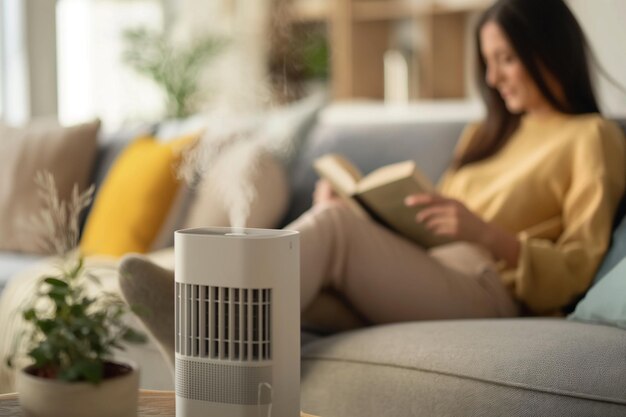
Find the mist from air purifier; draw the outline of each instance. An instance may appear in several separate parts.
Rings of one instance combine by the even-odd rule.
[[[312,117],[325,101],[325,93],[312,94],[306,99],[286,107],[279,108],[271,105],[272,102],[290,100],[302,94],[293,90],[288,79],[297,65],[285,51],[278,51],[278,57],[273,57],[273,61],[280,60],[280,65],[273,63],[274,68],[279,68],[280,75],[275,74],[260,85],[254,86],[244,83],[239,83],[228,89],[231,102],[218,107],[210,113],[205,115],[206,129],[201,139],[200,146],[191,154],[186,157],[182,173],[189,183],[197,183],[199,178],[209,179],[215,189],[217,203],[221,203],[228,213],[229,223],[235,233],[241,233],[248,224],[253,204],[257,198],[256,180],[264,173],[260,171],[262,160],[269,155],[281,162],[287,161],[296,151],[299,144],[295,134],[302,125]],[[289,26],[277,23],[290,21],[279,13],[285,13],[285,9],[279,8],[272,17],[271,36],[287,40],[290,35]],[[241,103],[257,103],[255,108],[241,108]],[[272,83],[274,92],[270,93]],[[232,101],[239,104],[233,106]]]
[[[250,212],[250,206],[256,195],[253,179],[257,171],[257,165],[260,144],[253,140],[253,132],[257,124],[253,118],[239,116],[235,118],[231,112],[221,109],[205,116],[207,127],[202,137],[198,148],[186,155],[181,170],[181,175],[188,183],[202,187],[210,186],[210,192],[215,193],[215,203],[223,206],[228,213],[228,220],[235,233],[241,233],[247,222]],[[226,226],[223,224],[206,226]]]
[[[214,201],[227,211],[229,225],[235,229],[234,233],[240,233],[244,227],[248,227],[252,206],[257,198],[257,185],[267,158],[273,158],[280,163],[288,160],[295,152],[297,144],[294,138],[294,133],[300,125],[311,117],[324,100],[323,95],[318,95],[293,105],[288,108],[250,114],[221,110],[205,115],[205,123],[206,129],[197,148],[185,156],[181,171],[183,178],[191,185],[199,183],[198,187],[215,194]],[[225,224],[209,224],[205,226],[225,226]]]
[[[252,203],[256,197],[256,189],[254,185],[254,178],[258,173],[258,144],[242,142],[233,144],[232,148],[219,159],[213,174],[217,175],[216,188],[224,203],[229,215],[229,222],[235,234],[243,234],[249,217]]]

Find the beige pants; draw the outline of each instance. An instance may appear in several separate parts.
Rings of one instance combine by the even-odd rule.
[[[300,232],[301,257],[301,300],[303,312],[322,290],[330,288],[336,291],[359,313],[367,320],[373,323],[383,323],[413,320],[501,317],[510,317],[518,314],[518,307],[502,284],[489,253],[477,246],[466,243],[457,243],[441,246],[428,251],[373,222],[356,217],[346,206],[335,203],[326,203],[315,206],[286,228]]]

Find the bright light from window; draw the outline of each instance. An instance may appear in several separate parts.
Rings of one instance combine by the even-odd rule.
[[[107,1],[59,0],[57,7],[57,42],[59,74],[59,120],[66,125],[99,117],[107,128],[114,129],[125,123],[141,120],[152,121],[163,115],[164,99],[158,88],[147,79],[137,74],[122,62],[122,55],[124,48],[122,34],[126,29],[140,26],[158,30],[162,28],[163,20],[163,13],[160,2],[155,0],[135,0],[131,2]]]
[[[11,124],[19,124],[24,122],[28,119],[30,106],[27,73],[26,43],[24,37],[24,4],[19,0],[5,0],[0,4],[2,9],[0,30],[2,31],[1,39],[2,51],[0,62],[2,66],[2,92],[0,96],[2,103],[2,119]]]
[[[0,2],[0,121],[3,120],[4,113],[3,115],[4,99],[5,101],[4,94],[4,71],[5,59],[4,55],[5,51],[5,45],[4,40],[5,36],[4,31],[5,26],[4,19],[4,8]]]

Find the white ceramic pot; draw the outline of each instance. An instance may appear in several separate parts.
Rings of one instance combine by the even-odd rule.
[[[130,373],[117,377],[106,379],[98,385],[82,382],[71,383],[43,378],[34,376],[22,370],[17,374],[16,385],[22,410],[25,416],[32,417],[136,417],[138,408],[139,371],[136,364],[125,363],[133,369]]]

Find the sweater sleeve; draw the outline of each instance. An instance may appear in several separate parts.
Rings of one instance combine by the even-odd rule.
[[[606,250],[609,242],[614,212],[623,191],[625,179],[623,134],[617,126],[604,120],[594,126],[593,132],[575,141],[568,156],[571,181],[564,190],[562,214],[560,218],[554,218],[518,234],[521,245],[520,258],[516,269],[503,271],[503,280],[511,284],[517,297],[535,314],[545,314],[558,311],[587,289]]]

